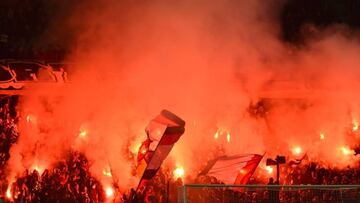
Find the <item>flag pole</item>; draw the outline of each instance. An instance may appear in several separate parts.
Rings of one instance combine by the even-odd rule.
[[[168,178],[167,185],[167,189],[166,196],[167,194],[166,201],[168,203],[169,203],[169,199],[170,185],[170,179],[172,178]]]
[[[280,184],[279,179],[280,174],[279,163],[278,162],[276,163],[277,171],[276,181],[278,185]]]

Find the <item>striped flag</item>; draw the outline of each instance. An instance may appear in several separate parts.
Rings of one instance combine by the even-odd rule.
[[[248,154],[244,155],[222,156],[208,162],[207,166],[204,169],[199,175],[203,175],[212,176],[216,178],[226,184],[247,184],[247,183],[262,159],[264,155],[252,154]]]
[[[142,182],[150,179],[155,176],[162,163],[170,152],[176,142],[178,141],[185,130],[185,122],[180,118],[174,114],[164,109],[158,116],[151,121],[146,128],[147,138],[143,143],[140,148],[138,155],[137,173],[140,178],[139,186],[142,185]]]

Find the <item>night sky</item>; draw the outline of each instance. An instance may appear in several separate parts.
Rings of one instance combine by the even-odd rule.
[[[282,10],[281,19],[283,39],[286,41],[297,43],[302,42],[305,40],[302,34],[301,30],[305,24],[313,24],[320,28],[325,28],[332,25],[337,24],[345,24],[351,28],[355,30],[359,29],[360,25],[360,1],[356,0],[287,0]]]
[[[62,18],[82,1],[70,1],[66,0],[62,1],[50,0],[31,0],[26,1],[20,0],[2,0],[0,4],[0,41],[4,40],[8,41],[5,45],[0,42],[0,57],[4,57],[9,56],[8,51],[12,49],[18,49],[20,46],[26,57],[26,51],[43,46],[58,46],[63,49],[67,49],[70,43],[65,43],[61,42],[64,38],[71,39],[71,33],[67,33],[67,36],[60,40],[56,41],[56,36],[44,45],[43,36],[46,36],[50,26],[53,26],[53,22]],[[306,38],[310,36],[304,25],[316,25],[316,29],[322,29],[335,24],[347,25],[352,30],[357,30],[360,26],[360,0],[287,0],[283,5],[279,19],[282,28],[280,38],[287,42],[294,44],[302,44],[306,43]]]

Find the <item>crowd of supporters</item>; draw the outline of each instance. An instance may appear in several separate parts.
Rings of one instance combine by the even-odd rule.
[[[360,182],[360,166],[348,167],[344,169],[326,168],[314,162],[309,162],[295,166],[283,166],[283,177],[280,181],[280,185],[276,184],[272,176],[266,184],[265,179],[256,179],[256,175],[251,179],[249,184],[259,184],[255,187],[229,187],[225,186],[211,187],[189,187],[187,190],[187,197],[190,202],[249,202],[253,203],[264,202],[287,202],[291,203],[310,202],[314,203],[337,202],[358,202],[360,198],[360,187],[356,187]],[[223,184],[214,177],[203,176],[198,178],[193,182],[200,184]],[[287,187],[296,184],[296,188]]]
[[[20,202],[96,202],[104,202],[105,199],[103,190],[101,184],[94,178],[93,178],[89,172],[89,164],[86,158],[82,154],[75,152],[69,152],[66,160],[59,162],[56,166],[51,169],[45,169],[41,174],[36,170],[30,171],[26,171],[19,177],[16,180],[11,186],[11,195],[14,200]]]
[[[8,182],[7,171],[6,164],[10,157],[10,149],[12,145],[16,143],[19,135],[17,128],[17,124],[19,117],[16,107],[18,100],[18,96],[4,96],[0,98],[0,194],[1,200],[20,202],[84,202],[88,203],[93,202],[165,202],[167,201],[176,202],[177,194],[177,187],[182,185],[181,179],[173,180],[171,173],[168,171],[159,171],[158,175],[151,181],[147,183],[147,186],[137,191],[133,187],[126,191],[120,191],[116,184],[113,185],[114,194],[109,197],[106,196],[106,192],[101,184],[96,178],[92,176],[89,170],[90,164],[86,157],[82,154],[76,151],[69,150],[65,155],[63,160],[58,161],[56,165],[42,171],[38,169],[29,169],[25,171],[20,175],[16,176],[14,182]]]
[[[10,148],[17,141],[19,134],[17,129],[18,115],[16,108],[18,96],[2,96],[0,100],[0,190],[2,198],[6,200],[6,195],[10,195],[14,202],[131,202],[177,202],[178,198],[183,199],[181,187],[184,181],[180,178],[175,178],[169,169],[161,169],[154,178],[138,190],[131,188],[127,191],[120,191],[116,184],[112,185],[115,193],[108,198],[102,185],[89,171],[90,163],[84,155],[76,151],[68,151],[62,160],[58,161],[56,165],[42,171],[32,170],[27,170],[22,174],[17,176],[14,182],[10,184],[7,180],[6,164],[10,156]],[[360,199],[360,189],[318,189],[307,187],[296,189],[263,186],[256,188],[205,188],[188,189],[186,197],[195,202],[233,202],[240,199],[244,202],[336,202],[342,201],[351,202]],[[282,175],[280,185],[354,185],[360,182],[360,165],[340,169],[325,167],[315,162],[305,161],[297,165],[288,165],[282,166]],[[202,184],[223,184],[215,178],[207,176],[200,176],[193,178],[186,178],[187,182]],[[268,183],[266,179],[258,179],[254,176],[250,180],[250,184],[275,185],[273,180]],[[9,183],[11,187],[11,191],[7,192]]]
[[[2,180],[5,180],[6,175],[4,170],[3,170],[7,161],[10,157],[10,147],[17,141],[18,135],[19,137],[18,132],[16,124],[17,120],[17,115],[15,107],[17,102],[17,97],[8,97],[2,96],[4,97],[0,97],[0,183],[2,183]]]
[[[291,185],[307,184],[320,185],[343,185],[360,184],[360,166],[350,167],[350,166],[344,169],[330,168],[326,168],[314,162],[311,162],[306,164],[297,166],[296,168],[290,169],[285,173],[286,177],[284,183]]]

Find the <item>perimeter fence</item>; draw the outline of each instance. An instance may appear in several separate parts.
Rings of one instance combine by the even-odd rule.
[[[360,202],[360,185],[235,185],[213,184],[188,184],[178,188],[178,203],[213,203],[259,203],[263,202],[276,203],[301,203],[305,202],[314,203],[351,203]]]

